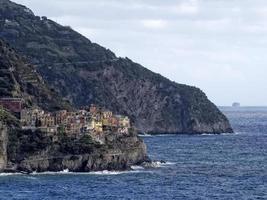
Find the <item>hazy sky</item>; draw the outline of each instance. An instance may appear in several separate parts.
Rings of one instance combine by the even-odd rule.
[[[267,62],[266,50],[267,46],[267,0],[261,0],[47,0],[43,1],[37,0],[15,0],[15,2],[23,4],[32,9],[36,15],[46,16],[63,25],[69,25],[93,41],[114,51],[117,55],[122,57],[126,56],[152,70],[165,76],[174,81],[200,87],[216,105],[229,105],[236,100],[243,105],[267,105],[267,82],[266,78]]]

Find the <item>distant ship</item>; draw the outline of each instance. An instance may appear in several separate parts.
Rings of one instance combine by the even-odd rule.
[[[240,107],[240,103],[236,102],[235,101],[232,105],[232,107]]]

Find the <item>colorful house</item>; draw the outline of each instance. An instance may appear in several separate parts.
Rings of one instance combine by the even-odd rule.
[[[20,98],[0,98],[0,105],[4,107],[3,108],[7,110],[16,114],[20,114],[20,113],[22,109],[22,99]]]
[[[110,111],[103,111],[102,115],[103,119],[108,119],[112,117],[113,115],[114,114]]]

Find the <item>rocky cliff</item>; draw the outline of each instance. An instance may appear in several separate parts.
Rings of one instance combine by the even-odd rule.
[[[0,171],[4,170],[6,168],[7,164],[7,143],[8,139],[7,134],[7,128],[0,120]]]
[[[17,118],[7,111],[0,107],[0,172],[5,171],[11,172],[24,171],[24,172],[61,171],[65,169],[72,171],[79,171],[83,172],[87,171],[106,170],[123,170],[128,168],[132,165],[141,163],[147,159],[146,147],[142,140],[138,137],[136,132],[133,130],[128,134],[121,134],[114,132],[106,132],[104,144],[101,144],[93,140],[89,135],[78,138],[73,138],[64,134],[58,135],[50,135],[40,132],[24,131],[20,129],[19,122]],[[48,87],[34,67],[26,63],[24,59],[5,43],[0,40],[0,97],[19,97],[25,100],[25,103],[30,107],[35,105],[41,107],[46,110],[71,109],[70,105],[66,102],[54,91]]]
[[[138,138],[137,134],[133,131],[129,134],[127,136],[112,132],[113,133],[105,132],[105,144],[96,143],[88,134],[78,139],[62,135],[55,141],[52,136],[49,136],[44,133],[38,131],[34,132],[30,131],[13,130],[9,135],[7,149],[8,171],[17,172],[30,172],[61,171],[67,169],[74,172],[83,172],[105,170],[124,170],[129,169],[131,165],[137,165],[149,160],[146,155],[146,147],[142,141]]]
[[[64,97],[77,107],[87,105],[93,103],[103,106],[115,112],[124,114],[129,116],[139,131],[151,133],[213,133],[232,132],[232,129],[227,119],[199,88],[178,84],[167,79],[158,74],[152,72],[142,66],[127,59],[121,58],[117,58],[114,53],[92,42],[70,28],[62,26],[44,17],[35,16],[30,9],[7,0],[0,0],[0,37],[6,40],[32,63],[40,73],[46,82]]]

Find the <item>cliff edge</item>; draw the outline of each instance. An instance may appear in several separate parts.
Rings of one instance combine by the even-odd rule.
[[[146,145],[140,140],[135,132],[132,132],[127,136],[112,132],[112,133],[105,132],[105,143],[101,144],[95,141],[88,135],[78,138],[74,138],[64,135],[60,136],[56,141],[53,137],[39,131],[34,132],[30,131],[13,130],[9,135],[7,146],[7,155],[6,155],[8,166],[5,170],[11,172],[25,172],[30,173],[34,172],[59,171],[68,170],[74,172],[83,172],[107,170],[123,170],[130,169],[130,165],[138,165],[148,160],[146,153]]]

